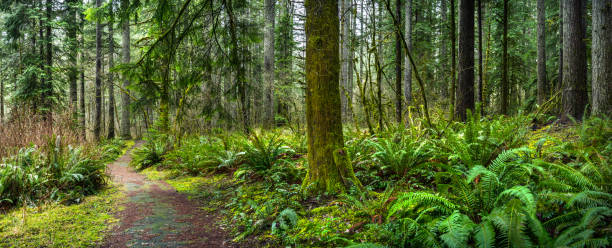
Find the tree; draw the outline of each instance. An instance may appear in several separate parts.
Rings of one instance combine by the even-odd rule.
[[[80,52],[80,78],[81,76],[80,85],[80,100],[79,100],[81,121],[81,131],[83,135],[83,139],[86,139],[86,120],[85,97],[85,78],[84,74],[85,56],[85,39],[84,30],[85,18],[83,12],[80,15],[80,22],[81,38],[80,43],[81,47]]]
[[[102,109],[101,111],[102,104],[101,87],[101,78],[102,56],[102,25],[98,17],[96,19],[96,57],[95,80],[95,104],[94,129],[94,138],[96,141],[100,139]],[[96,0],[96,8],[101,8],[101,0]]]
[[[608,0],[593,0],[592,5],[592,94],[592,114],[596,116],[612,116],[612,27],[612,3]]]
[[[264,69],[265,91],[265,102],[264,106],[265,110],[265,118],[264,123],[266,128],[272,128],[274,123],[274,92],[275,70],[275,59],[274,55],[275,51],[274,45],[275,41],[274,35],[275,27],[275,4],[276,0],[265,0],[265,22],[264,45]]]
[[[508,0],[503,0],[503,9],[502,24],[503,28],[502,39],[502,53],[501,90],[501,95],[500,110],[501,114],[507,115],[509,113],[508,109],[509,101],[509,93],[508,70]]]
[[[341,0],[340,3],[341,6],[340,11],[341,15],[340,18],[340,22],[342,26],[342,35],[341,42],[342,46],[340,49],[340,57],[342,58],[340,82],[340,97],[342,105],[342,120],[348,121],[351,115],[349,107],[349,102],[351,99],[349,92],[351,91],[352,83],[353,67],[352,69],[353,52],[351,48],[351,0]]]
[[[231,43],[230,46],[230,57],[231,63],[236,74],[236,84],[238,88],[239,97],[241,106],[241,111],[243,124],[243,128],[246,134],[250,132],[249,115],[249,110],[247,106],[247,88],[245,75],[245,71],[243,67],[243,63],[240,58],[238,53],[240,48],[239,49],[238,42],[237,31],[233,9],[232,0],[224,0],[225,9],[229,19],[229,31]]]
[[[341,107],[339,87],[339,69],[340,65],[339,56],[339,34],[338,1],[324,0],[305,0],[306,18],[305,28],[306,36],[306,110],[308,149],[308,163],[309,169],[301,187],[307,191],[335,193],[343,192],[352,184],[360,185],[353,172],[351,163],[345,150],[342,130]]]
[[[76,115],[77,111],[77,78],[78,74],[77,65],[77,56],[78,52],[77,45],[77,32],[78,28],[77,19],[77,12],[78,4],[77,0],[66,0],[67,16],[67,29],[68,55],[70,66],[68,70],[69,86],[70,108]]]
[[[402,95],[402,51],[401,46],[402,38],[400,32],[395,32],[395,69],[396,75],[395,79],[396,115],[396,121],[400,124],[402,121],[402,100],[403,102]],[[401,0],[396,0],[396,14],[397,18],[401,18],[401,9],[402,7]]]
[[[128,88],[130,86],[130,82],[126,76],[124,76],[123,83],[123,90],[121,94],[122,113],[121,114],[120,134],[123,139],[131,139],[130,126],[130,100]],[[126,64],[130,63],[131,58],[130,53],[130,36],[129,13],[129,7],[130,3],[129,0],[121,0],[121,11],[123,15],[122,22],[122,54],[123,60],[122,62]]]
[[[457,105],[455,113],[461,121],[466,121],[466,110],[474,110],[474,0],[460,0],[459,5],[459,78],[457,92]]]
[[[404,93],[406,101],[407,107],[411,106],[412,98],[412,67],[409,60],[408,56],[406,54],[405,58],[404,89]],[[405,39],[409,50],[412,50],[412,8],[413,0],[406,0],[405,21]]]
[[[109,21],[108,25],[109,45],[109,64],[108,83],[109,105],[109,111],[108,109],[109,119],[108,134],[107,138],[111,139],[115,137],[115,114],[114,81],[114,74],[111,70],[114,66],[114,26],[114,19],[113,6],[114,0],[110,0],[109,5]]]
[[[563,45],[563,113],[562,120],[567,122],[571,116],[577,120],[581,120],[587,103],[587,73],[586,50],[585,36],[586,30],[585,14],[586,4],[586,0],[564,0],[563,21],[564,30]]]
[[[484,77],[483,70],[483,50],[482,45],[483,41],[482,36],[483,36],[482,27],[482,21],[483,17],[482,10],[482,0],[477,0],[477,5],[478,19],[477,23],[478,27],[478,84],[477,97],[477,101],[480,105],[481,114],[485,115],[484,114],[483,88],[483,75]]]
[[[546,63],[546,40],[545,36],[546,28],[545,30],[546,23],[545,4],[545,0],[538,0],[537,3],[537,68],[537,103],[541,106],[546,100],[547,94]]]
[[[455,0],[450,0],[450,26],[451,52],[451,77],[450,84],[451,82],[450,89],[450,119],[453,120],[455,115],[456,95],[456,36],[455,29],[456,31],[455,18]]]

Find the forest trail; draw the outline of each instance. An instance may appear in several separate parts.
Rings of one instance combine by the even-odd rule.
[[[170,185],[165,182],[148,180],[144,175],[135,171],[129,165],[132,158],[131,149],[114,162],[108,165],[109,171],[114,182],[122,186],[127,198],[121,203],[122,209],[117,215],[120,220],[103,243],[102,247],[227,247],[225,233],[214,226],[218,216],[208,214],[199,208],[199,204],[189,199],[184,195],[178,192]],[[138,146],[143,143],[138,141],[134,147]]]

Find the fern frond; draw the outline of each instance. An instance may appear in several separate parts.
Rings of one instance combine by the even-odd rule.
[[[470,234],[474,228],[474,224],[467,216],[462,214],[458,211],[455,212],[440,222],[438,227],[440,232],[443,233],[440,237],[446,246],[451,248],[460,247],[466,247]]]
[[[476,243],[477,247],[482,248],[493,248],[495,243],[495,230],[491,222],[487,220],[485,220],[476,226],[474,236]]]

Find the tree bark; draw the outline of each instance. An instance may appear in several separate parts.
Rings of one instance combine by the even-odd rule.
[[[407,108],[411,105],[412,101],[412,68],[407,54],[404,58],[405,62],[404,64],[405,68],[404,77],[404,95],[407,107]],[[405,21],[405,38],[409,50],[412,50],[412,10],[413,0],[406,0]]]
[[[545,4],[545,0],[538,0],[537,3],[537,95],[537,102],[540,106],[546,101],[548,93],[547,86],[546,63],[546,41],[545,36],[546,28],[545,30],[546,23]]]
[[[508,0],[504,0],[503,5],[503,9],[502,24],[503,28],[502,35],[502,61],[501,84],[501,95],[500,110],[501,114],[506,115],[509,113],[508,106],[509,108],[509,93],[508,70],[508,10]]]
[[[483,92],[483,81],[484,83],[483,76],[483,42],[482,35],[483,37],[482,26],[482,0],[477,0],[477,5],[478,19],[477,23],[478,27],[478,84],[477,97],[477,101],[480,105],[480,114],[484,115]]]
[[[559,0],[559,61],[558,74],[558,78],[555,90],[558,91],[562,89],[563,81],[563,42],[564,37],[563,16],[563,1],[565,0]]]
[[[95,105],[94,128],[94,140],[98,141],[100,139],[101,125],[101,118],[102,114],[101,110],[102,106],[101,77],[102,59],[102,25],[99,20],[96,20],[96,57],[95,80],[95,99],[96,105]],[[96,0],[96,8],[100,8],[102,0]]]
[[[46,57],[46,65],[45,69],[46,79],[45,91],[44,96],[45,96],[44,100],[48,113],[45,115],[48,120],[52,120],[51,116],[53,104],[51,98],[53,94],[53,78],[52,74],[53,60],[52,32],[51,31],[52,9],[52,0],[46,0],[46,16],[47,20],[45,23],[45,31]]]
[[[447,13],[448,9],[447,4],[447,0],[441,0],[441,19],[443,23],[440,27],[440,35],[442,36],[440,44],[440,57],[442,72],[442,80],[443,86],[441,89],[441,94],[443,99],[448,98],[448,77],[446,69],[448,68],[448,48],[447,43],[446,37],[447,39],[446,33],[449,29],[448,22],[448,15]],[[405,67],[409,67],[409,62]],[[411,0],[406,0],[409,1]]]
[[[395,81],[396,106],[396,111],[395,115],[397,124],[402,122],[402,100],[403,102],[402,95],[402,49],[401,44],[402,40],[399,32],[395,32],[395,70],[396,74]],[[403,7],[400,0],[396,0],[396,15],[399,20],[401,20],[401,8]]]
[[[108,24],[109,40],[109,66],[108,83],[109,105],[108,111],[109,119],[108,134],[107,138],[112,140],[115,136],[115,101],[114,94],[115,96],[114,87],[114,73],[111,71],[114,66],[114,52],[115,54],[114,45],[114,15],[112,7],[114,0],[110,0],[109,7],[110,16],[110,20]]]
[[[454,120],[455,113],[456,97],[456,35],[455,30],[456,32],[455,15],[455,0],[450,0],[450,23],[451,55],[451,64],[450,97],[450,120]]]
[[[587,69],[585,35],[586,31],[585,8],[586,10],[586,0],[564,0],[563,23],[564,27],[563,62],[563,83],[564,87],[563,94],[563,113],[562,120],[567,122],[571,116],[577,120],[581,120],[587,103]]]
[[[456,114],[462,122],[466,120],[466,111],[474,109],[474,0],[460,0],[459,27],[459,80],[457,92],[457,101]]]
[[[336,193],[345,192],[350,185],[360,185],[353,172],[351,163],[345,150],[342,130],[341,107],[340,93],[338,85],[339,81],[339,34],[338,1],[326,0],[305,0],[306,18],[305,28],[306,36],[306,109],[308,148],[308,161],[309,169],[302,185],[303,189],[308,192],[321,193],[321,192]]]
[[[83,12],[80,16],[81,42],[80,40],[81,45],[80,50],[81,55],[80,68],[81,85],[80,90],[80,110],[79,114],[81,115],[81,131],[83,135],[83,139],[86,140],[86,134],[87,136],[86,127],[86,117],[85,94],[85,79],[84,75],[85,55],[85,50],[84,25],[85,21]]]
[[[127,93],[122,91],[121,96],[122,107],[121,120],[121,134],[120,134],[123,139],[131,139],[130,110],[130,98]],[[130,49],[130,35],[129,16],[123,20],[122,29],[122,51],[123,63],[130,63],[131,58]],[[129,10],[129,0],[121,0],[121,8],[123,12],[127,14]],[[130,81],[124,76],[123,83],[123,89],[129,93],[128,88],[130,85]]]
[[[265,91],[265,115],[264,126],[267,128],[272,128],[274,124],[274,92],[275,70],[275,55],[274,57],[275,49],[274,44],[275,40],[274,36],[275,28],[275,4],[276,0],[265,0],[265,22],[264,45],[264,69]]]
[[[77,55],[78,51],[77,46],[77,28],[78,30],[77,21],[77,0],[70,0],[66,1],[67,7],[67,27],[68,49],[68,57],[70,66],[68,70],[69,86],[70,109],[75,115],[77,112],[78,97],[77,94],[77,79],[78,75],[77,64]]]
[[[592,81],[592,112],[593,116],[608,117],[612,116],[612,2],[608,0],[593,0],[592,5]]]

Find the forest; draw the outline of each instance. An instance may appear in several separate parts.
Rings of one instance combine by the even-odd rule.
[[[0,247],[341,247],[364,248],[404,247],[612,247],[612,0],[0,0]]]

